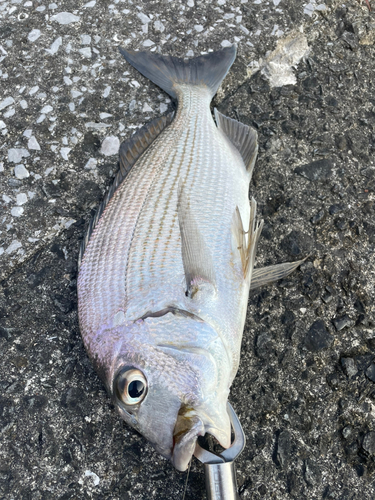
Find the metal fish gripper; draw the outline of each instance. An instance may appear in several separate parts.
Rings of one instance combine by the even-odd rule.
[[[245,435],[238,418],[234,410],[231,405],[227,403],[228,412],[234,433],[234,439],[230,447],[218,455],[203,448],[197,442],[194,455],[204,466],[205,474],[207,496],[208,500],[240,500],[238,492],[236,474],[234,466],[234,462],[245,446],[246,442]]]

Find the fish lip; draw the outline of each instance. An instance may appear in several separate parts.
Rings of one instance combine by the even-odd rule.
[[[224,448],[228,448],[231,444],[231,437],[224,430],[209,424],[205,424],[200,416],[196,414],[191,418],[192,422],[190,428],[180,437],[176,440],[174,440],[174,444],[171,453],[171,459],[172,463],[176,469],[182,472],[186,470],[193,455],[194,454],[198,437],[207,434],[212,435]],[[176,421],[175,431],[177,427],[177,423]]]
[[[182,472],[186,470],[195,450],[196,442],[199,436],[203,436],[205,433],[205,427],[202,420],[197,416],[195,416],[192,425],[189,430],[185,433],[176,441],[174,443],[172,450],[171,459],[172,463],[176,469]]]

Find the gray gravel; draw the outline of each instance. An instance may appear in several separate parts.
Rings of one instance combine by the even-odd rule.
[[[0,498],[17,500],[58,499],[181,499],[187,474],[178,473],[147,444],[143,438],[119,420],[84,351],[77,322],[76,280],[78,248],[89,220],[115,174],[119,143],[150,119],[174,109],[169,97],[130,67],[118,54],[117,45],[189,57],[236,42],[239,46],[237,59],[213,103],[220,112],[258,128],[261,149],[251,188],[265,222],[258,255],[258,266],[311,256],[291,277],[254,293],[250,297],[240,369],[229,397],[242,423],[248,443],[237,464],[241,498],[367,500],[375,498],[375,464],[374,197],[375,101],[373,83],[375,60],[375,18],[364,1],[232,0],[165,2],[104,1],[44,3],[40,0],[0,0],[0,282]],[[188,481],[186,499],[205,499],[203,468],[194,460]]]

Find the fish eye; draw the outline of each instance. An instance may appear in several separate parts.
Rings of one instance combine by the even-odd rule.
[[[132,368],[128,368],[122,371],[121,371],[116,380],[115,385],[116,396],[126,405],[134,405],[140,403],[145,398],[147,391],[147,381],[144,375],[140,370]]]

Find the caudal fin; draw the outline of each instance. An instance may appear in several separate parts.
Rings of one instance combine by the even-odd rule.
[[[200,86],[205,86],[209,88],[213,97],[234,61],[236,56],[236,45],[224,48],[218,51],[209,53],[192,59],[186,60],[172,56],[164,56],[156,53],[148,52],[138,52],[124,49],[119,47],[120,52],[129,63],[145,76],[168,93],[168,94],[177,99],[176,87],[180,84],[186,84]]]

